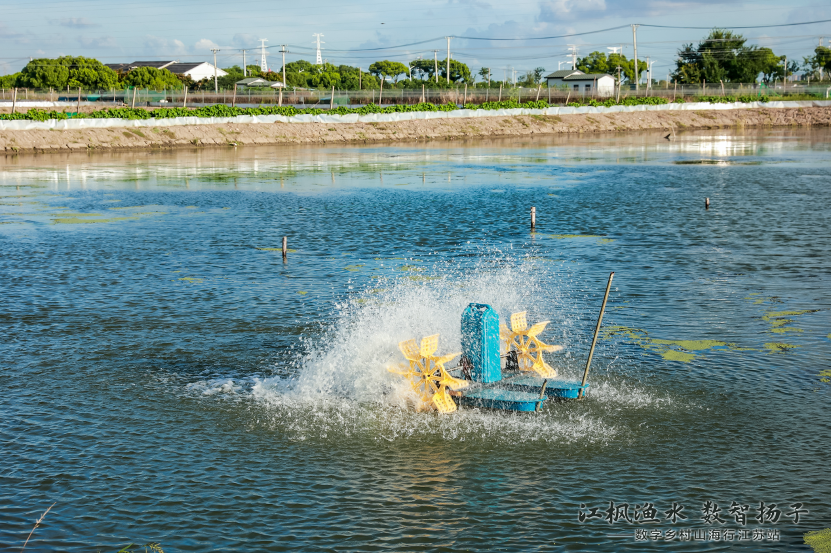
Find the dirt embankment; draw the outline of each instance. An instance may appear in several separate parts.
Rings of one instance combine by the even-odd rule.
[[[576,133],[619,132],[642,130],[664,130],[676,132],[701,129],[788,126],[830,126],[832,111],[829,107],[796,108],[681,111],[663,111],[551,116],[503,116],[479,118],[441,119],[382,123],[329,124],[323,123],[226,124],[144,128],[124,128],[63,130],[0,131],[0,149],[6,153],[79,150],[147,149],[204,146],[232,146],[276,144],[325,144],[449,140]]]

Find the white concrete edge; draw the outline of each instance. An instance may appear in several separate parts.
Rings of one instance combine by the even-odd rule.
[[[220,118],[183,117],[179,118],[135,120],[117,119],[84,119],[50,120],[43,122],[21,120],[11,121],[0,121],[0,130],[64,130],[94,128],[153,127],[170,127],[188,125],[277,123],[375,123],[431,119],[469,118],[527,115],[551,115],[594,114],[651,111],[729,110],[735,109],[815,107],[829,107],[832,101],[789,101],[781,102],[726,103],[722,104],[698,103],[601,107],[553,107],[541,109],[472,110],[462,109],[446,112],[414,112],[385,114],[313,115],[306,114],[288,117],[279,115],[241,116]]]

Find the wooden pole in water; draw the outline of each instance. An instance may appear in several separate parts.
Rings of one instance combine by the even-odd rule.
[[[543,399],[545,398],[545,394],[546,388],[548,381],[548,379],[544,379],[541,389],[538,402],[536,405],[536,410],[534,411],[540,411],[540,408],[542,404]]]
[[[584,390],[587,380],[591,362],[593,355],[598,335],[600,330],[605,309],[612,281],[614,276],[614,272],[611,272],[609,278],[599,316],[593,338],[582,381],[581,387],[578,398],[583,398]]]
[[[284,261],[286,260],[287,256],[287,238],[288,237],[284,236],[282,242],[282,254]]]
[[[709,210],[709,206],[710,202],[708,197],[706,197],[705,206],[707,211],[708,208]]]
[[[536,216],[536,208],[533,206],[530,211],[531,217],[531,230],[533,231],[535,230]]]

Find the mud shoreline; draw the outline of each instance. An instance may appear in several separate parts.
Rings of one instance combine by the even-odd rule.
[[[654,111],[600,114],[495,116],[491,117],[421,120],[375,123],[285,123],[263,124],[236,123],[184,126],[165,128],[97,128],[70,130],[28,130],[0,131],[0,150],[7,155],[47,152],[145,150],[204,147],[235,147],[249,145],[318,145],[434,141],[444,141],[466,139],[595,133],[617,133],[631,131],[660,130],[672,135],[687,130],[830,126],[832,107],[804,107],[800,108],[767,108],[732,110]]]

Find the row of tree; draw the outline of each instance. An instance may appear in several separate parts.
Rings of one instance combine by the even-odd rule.
[[[354,90],[379,88],[383,79],[387,88],[446,88],[463,84],[479,88],[496,87],[510,83],[494,79],[490,68],[482,67],[478,73],[482,80],[478,83],[467,65],[457,60],[429,60],[417,59],[407,64],[386,60],[372,63],[366,72],[358,67],[329,64],[315,65],[305,60],[290,62],[278,72],[261,72],[260,66],[248,65],[245,74],[238,65],[223,69],[228,74],[218,79],[219,88],[229,89],[246,76],[282,82],[285,73],[286,86],[296,88]],[[751,83],[758,81],[770,82],[801,70],[815,79],[830,78],[830,47],[819,46],[800,63],[775,54],[771,49],[748,44],[743,36],[726,30],[715,29],[697,45],[687,44],[680,49],[671,79],[681,84],[697,84],[702,82]],[[189,76],[173,74],[166,69],[140,67],[124,72],[114,71],[93,58],[64,56],[54,59],[43,58],[32,60],[18,73],[0,77],[0,88],[21,87],[62,90],[82,88],[106,90],[133,87],[161,90],[187,87],[192,90],[211,90],[215,87],[212,77],[195,83]],[[609,73],[624,83],[633,83],[635,78],[635,61],[619,53],[607,54],[596,51],[578,60],[576,68],[586,73]],[[544,77],[545,68],[539,67],[524,74],[516,84],[523,86],[537,86]],[[646,61],[638,60],[640,79],[648,69]]]

